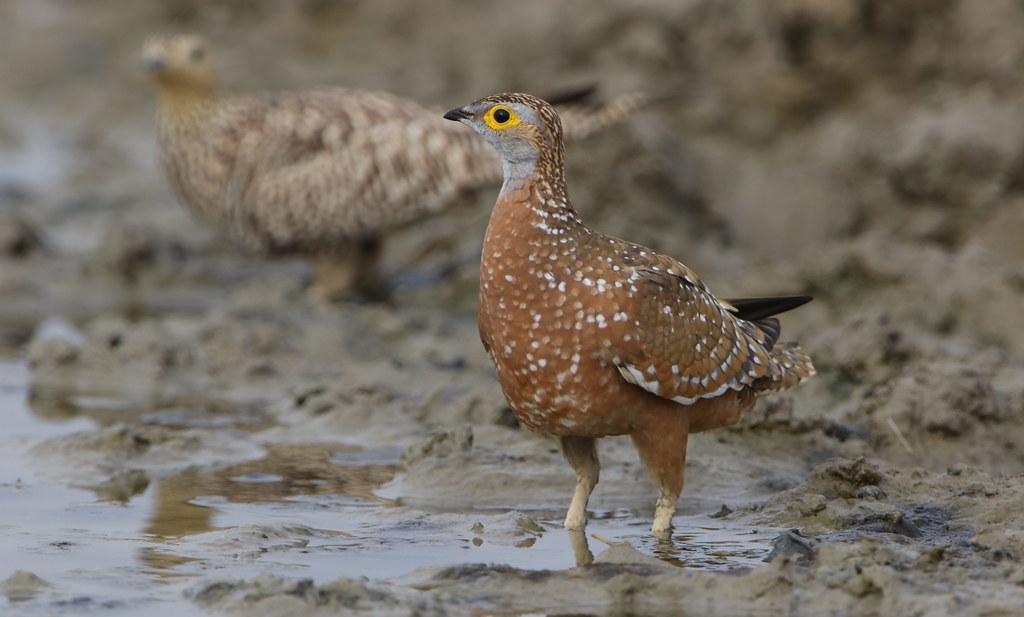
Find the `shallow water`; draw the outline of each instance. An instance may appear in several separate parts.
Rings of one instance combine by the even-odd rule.
[[[672,542],[659,542],[647,535],[648,521],[638,519],[628,508],[597,513],[589,528],[589,550],[559,526],[560,509],[510,511],[499,507],[466,511],[418,510],[378,497],[373,490],[392,476],[399,452],[390,450],[328,452],[313,445],[268,445],[265,457],[214,470],[200,468],[156,478],[128,471],[124,483],[77,489],[61,481],[62,472],[26,454],[41,439],[93,430],[131,412],[113,401],[96,401],[87,415],[67,406],[57,415],[53,406],[30,406],[27,397],[27,370],[21,362],[0,362],[0,408],[6,428],[0,447],[0,507],[4,513],[0,536],[0,581],[23,569],[52,585],[33,591],[7,592],[4,612],[34,614],[41,610],[67,614],[128,614],[143,609],[153,616],[195,610],[183,592],[204,576],[245,577],[268,572],[324,583],[342,577],[395,578],[422,566],[450,563],[500,563],[523,569],[563,569],[587,562],[609,542],[628,542],[643,552],[679,566],[718,570],[757,565],[764,557],[777,530],[748,528],[702,516],[677,517],[679,532]],[[181,412],[157,412],[140,417],[164,425],[187,426],[196,424]],[[199,422],[217,431],[208,418]],[[253,423],[243,415],[239,425]]]
[[[148,509],[142,501],[123,504],[97,501],[94,493],[39,478],[26,459],[27,450],[36,440],[91,428],[94,423],[84,417],[58,422],[46,421],[32,415],[26,401],[27,370],[21,363],[0,362],[0,410],[5,428],[4,437],[0,444],[0,508],[4,514],[0,537],[0,580],[20,570],[31,572],[51,584],[58,593],[43,589],[38,594],[6,595],[4,610],[13,612],[30,611],[41,604],[59,612],[99,612],[115,614],[122,610],[129,612],[144,604],[149,615],[173,614],[181,609],[166,606],[165,601],[180,598],[179,591],[147,585],[154,577],[135,557],[148,540],[138,532],[146,518]]]

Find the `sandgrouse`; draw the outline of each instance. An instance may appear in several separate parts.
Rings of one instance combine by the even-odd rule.
[[[153,36],[144,43],[142,58],[157,92],[160,157],[165,174],[178,196],[199,218],[237,243],[262,254],[306,254],[313,259],[314,295],[330,297],[365,282],[373,289],[373,269],[383,233],[446,207],[467,191],[501,181],[501,165],[491,149],[466,128],[443,121],[435,111],[390,94],[336,88],[223,97],[218,94],[212,58],[202,38],[191,35]],[[614,123],[650,100],[642,95],[630,95],[602,105],[571,98],[566,127],[579,138]]]
[[[688,434],[735,423],[759,394],[791,388],[815,373],[810,358],[794,343],[779,343],[780,325],[773,315],[808,302],[808,296],[730,300],[716,298],[692,270],[671,257],[589,229],[571,206],[564,177],[562,124],[556,111],[544,101],[526,94],[497,94],[446,113],[444,117],[471,126],[498,150],[505,177],[484,238],[478,320],[482,343],[495,364],[498,379],[514,415],[529,429],[558,436],[564,456],[577,475],[576,489],[564,526],[576,530],[586,526],[586,506],[600,474],[595,439],[612,435],[629,435],[659,488],[652,530],[657,537],[668,537],[683,481]]]

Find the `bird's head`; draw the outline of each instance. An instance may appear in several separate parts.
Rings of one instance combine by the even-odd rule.
[[[541,99],[530,95],[517,93],[506,93],[488,96],[466,106],[450,110],[443,116],[447,119],[462,122],[475,130],[496,148],[506,168],[506,176],[510,168],[523,168],[519,171],[532,171],[539,160],[545,160],[560,167],[563,156],[561,120],[553,107]]]
[[[154,36],[147,39],[143,45],[142,65],[156,84],[162,89],[181,92],[190,91],[206,93],[213,91],[215,84],[215,74],[213,64],[203,39],[194,35],[176,34]]]

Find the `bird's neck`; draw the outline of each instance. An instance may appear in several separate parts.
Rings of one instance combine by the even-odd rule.
[[[524,241],[533,246],[557,242],[565,243],[573,241],[580,233],[590,233],[571,205],[561,165],[548,166],[549,161],[538,159],[528,173],[522,175],[508,174],[509,168],[506,162],[506,178],[492,215],[486,240]]]
[[[186,126],[200,126],[212,113],[218,98],[214,84],[165,84],[157,83],[160,116],[163,120]]]

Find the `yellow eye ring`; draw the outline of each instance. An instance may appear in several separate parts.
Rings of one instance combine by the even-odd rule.
[[[507,129],[520,123],[520,120],[515,112],[510,108],[504,105],[496,105],[487,110],[484,116],[484,120],[488,127],[495,130]]]

